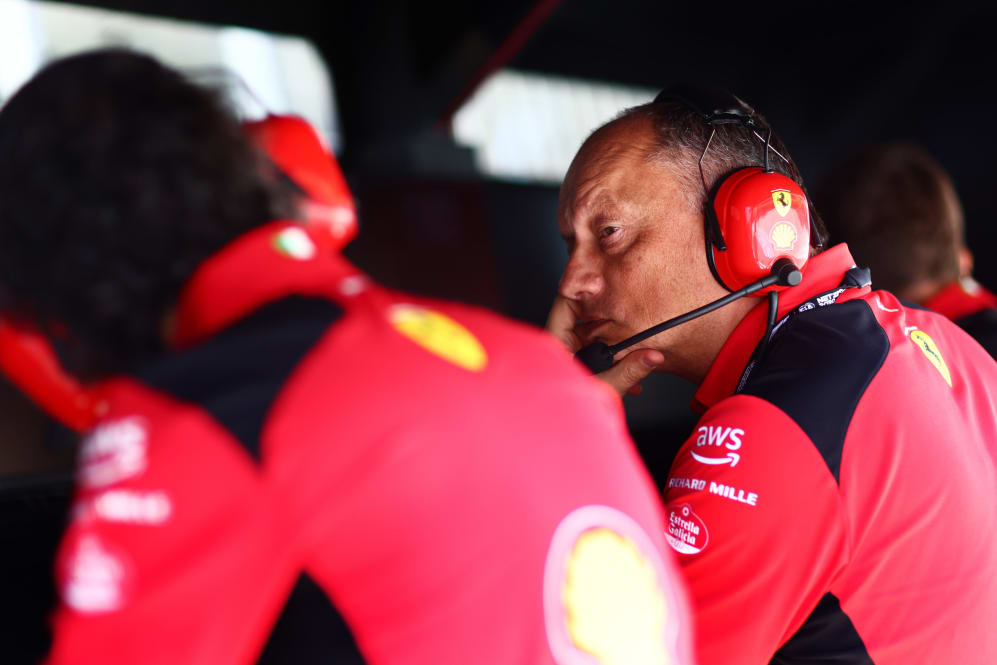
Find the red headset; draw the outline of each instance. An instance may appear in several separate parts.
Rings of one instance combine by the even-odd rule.
[[[337,252],[356,236],[358,230],[355,202],[340,168],[332,152],[325,147],[317,131],[305,120],[300,117],[287,115],[269,115],[262,120],[243,123],[243,128],[251,139],[270,159],[306,196],[302,212],[304,219],[312,228],[320,230],[320,236]]]
[[[814,225],[809,201],[802,187],[791,178],[768,168],[771,129],[765,127],[766,137],[758,132],[753,110],[736,97],[723,91],[695,86],[676,86],[660,92],[653,102],[675,101],[692,110],[710,127],[726,124],[738,124],[766,144],[765,167],[754,166],[737,169],[719,180],[708,194],[705,214],[707,259],[714,277],[729,291],[734,292],[769,275],[778,259],[788,259],[801,271],[810,256],[811,236],[816,241],[815,246],[822,247],[822,240]],[[775,285],[752,294],[759,295],[788,287]],[[707,154],[712,134],[699,161]],[[788,164],[788,158],[775,153]]]

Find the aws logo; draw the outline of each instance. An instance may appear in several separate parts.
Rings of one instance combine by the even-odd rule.
[[[740,459],[740,454],[735,451],[741,448],[742,442],[741,438],[745,433],[744,429],[719,426],[700,426],[697,431],[696,448],[701,449],[705,448],[708,450],[700,452],[708,452],[710,448],[721,448],[717,452],[722,453],[726,450],[726,454],[722,457],[699,454],[695,450],[691,451],[692,457],[701,463],[711,465],[721,465],[728,464],[732,467],[736,466]]]

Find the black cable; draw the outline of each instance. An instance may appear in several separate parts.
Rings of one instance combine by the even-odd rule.
[[[575,354],[576,358],[594,373],[600,373],[609,369],[612,365],[615,354],[631,346],[671,328],[709,313],[736,300],[773,285],[795,286],[801,282],[802,274],[788,258],[780,258],[773,266],[771,274],[730,294],[696,309],[663,322],[611,346],[601,342],[595,342],[584,347]],[[773,309],[773,295],[769,296],[769,318],[775,317],[777,308],[777,295]],[[774,327],[774,319],[770,325]]]
[[[736,392],[740,393],[755,365],[762,359],[766,352],[774,331],[778,313],[778,292],[773,290],[769,293],[768,302],[768,314],[765,332],[753,351],[751,355],[739,382]]]
[[[770,167],[770,163],[769,159],[772,133],[772,128],[769,126],[765,142],[764,170],[765,173],[772,173],[773,171]]]
[[[709,313],[745,296],[772,285],[779,281],[780,275],[770,275],[739,290],[691,311],[668,320],[630,337],[614,345],[608,347],[610,352],[614,355],[624,349],[671,328]]]
[[[778,292],[774,290],[769,293],[768,306],[768,319],[765,334],[765,338],[766,340],[770,338],[776,322],[778,309]]]

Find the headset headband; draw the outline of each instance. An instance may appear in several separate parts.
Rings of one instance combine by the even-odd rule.
[[[770,146],[771,127],[765,127],[768,131],[768,138],[761,136],[754,118],[756,112],[752,107],[735,95],[723,89],[710,86],[687,84],[678,84],[663,89],[654,97],[653,104],[671,101],[681,104],[696,114],[708,126],[728,124],[739,124],[749,130],[757,138],[766,143],[766,167],[768,153],[770,149],[789,166],[790,160]],[[815,213],[812,202],[807,194],[808,206],[810,210],[811,236],[815,247],[822,250],[825,240],[815,223]],[[722,235],[716,224],[708,222],[708,240],[714,243],[719,249],[724,249]]]
[[[728,124],[740,124],[746,127],[755,127],[754,110],[734,95],[722,89],[682,84],[665,88],[652,100],[655,104],[667,101],[675,101],[695,112],[707,125]]]

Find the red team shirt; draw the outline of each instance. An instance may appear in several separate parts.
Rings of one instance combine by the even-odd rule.
[[[180,297],[175,335],[178,350],[131,376],[111,380],[101,391],[111,410],[83,443],[74,516],[61,548],[57,573],[63,601],[56,618],[51,663],[215,665],[287,661],[274,641],[301,647],[299,636],[281,631],[295,620],[295,603],[320,599],[327,606],[313,662],[396,664],[553,664],[564,665],[689,663],[685,606],[663,535],[661,508],[625,430],[618,398],[586,373],[547,335],[473,308],[418,299],[379,288],[298,225],[275,222],[236,241],[201,267]]]
[[[781,295],[778,324],[765,353],[749,362],[765,328],[765,305],[753,309],[734,331],[695,396],[705,413],[673,464],[665,492],[668,541],[678,553],[692,595],[697,623],[698,656],[702,665],[748,665],[804,663],[907,665],[912,663],[991,664],[997,662],[997,391],[997,364],[968,335],[938,314],[902,305],[891,293],[870,290],[866,272],[855,270],[846,246],[840,245],[811,259],[801,285]]]
[[[924,304],[928,308],[938,312],[953,321],[973,337],[997,359],[997,296],[968,276],[950,284],[942,289]]]

